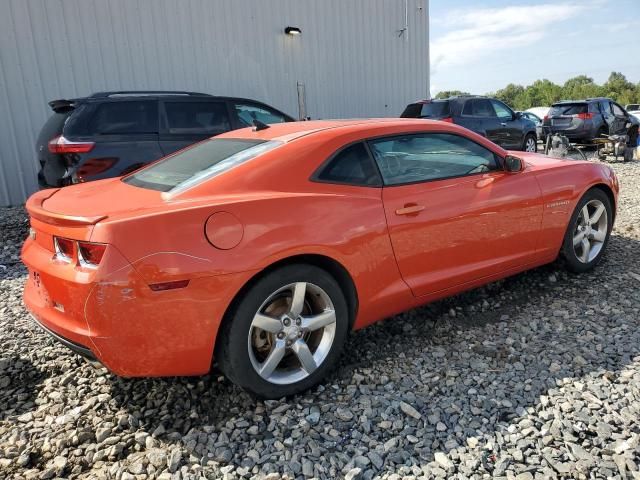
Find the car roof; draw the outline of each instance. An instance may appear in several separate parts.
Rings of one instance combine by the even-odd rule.
[[[230,131],[217,136],[216,138],[235,138],[269,140],[277,140],[287,142],[311,134],[332,129],[350,128],[350,131],[356,131],[360,130],[365,131],[374,126],[410,126],[424,127],[426,122],[439,124],[442,123],[423,119],[401,118],[372,118],[368,119],[348,119],[326,120],[299,121],[284,123],[270,124],[268,128],[256,131],[254,128],[246,128]]]
[[[264,105],[277,110],[276,108],[269,105],[262,101],[250,98],[230,96],[220,96],[204,93],[184,91],[108,91],[104,92],[97,92],[88,96],[64,101],[71,102],[95,102],[113,100],[119,100],[137,98],[174,98],[196,100],[224,100],[237,101],[253,103]]]
[[[612,100],[606,97],[594,97],[592,98],[583,99],[575,100],[563,100],[556,102],[553,103],[553,105],[572,104],[581,103],[596,102],[594,101],[608,100],[608,101]]]
[[[423,104],[433,102],[440,102],[456,100],[464,100],[476,98],[485,98],[489,99],[494,97],[489,97],[481,95],[476,95],[470,94],[468,95],[458,95],[445,98],[441,98],[423,99],[412,102],[412,104]]]

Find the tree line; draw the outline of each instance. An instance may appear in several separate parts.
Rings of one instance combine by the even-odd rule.
[[[532,107],[549,106],[553,103],[562,100],[577,100],[595,97],[605,97],[610,98],[622,105],[633,103],[640,103],[640,82],[636,84],[630,82],[621,72],[612,72],[605,83],[601,85],[596,84],[591,77],[581,75],[568,79],[563,85],[559,85],[546,79],[538,80],[527,86],[517,85],[512,83],[495,92],[486,94],[488,96],[499,99],[516,110],[525,110]],[[456,90],[438,92],[435,98],[441,99],[457,95],[466,95],[470,93]]]

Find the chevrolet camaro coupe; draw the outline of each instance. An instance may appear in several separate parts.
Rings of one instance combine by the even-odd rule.
[[[602,259],[612,229],[619,186],[614,172],[605,164],[555,159],[533,153],[511,153],[467,129],[446,122],[406,119],[343,121],[316,121],[257,126],[222,134],[164,158],[126,176],[36,192],[26,203],[32,228],[21,253],[29,273],[23,299],[39,325],[72,350],[124,377],[202,375],[210,371],[214,361],[229,379],[260,398],[276,398],[294,394],[318,383],[337,362],[348,333],[400,312],[561,258],[570,271],[585,272]]]

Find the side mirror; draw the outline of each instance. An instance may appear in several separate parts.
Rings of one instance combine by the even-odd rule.
[[[513,111],[512,120],[516,120],[522,118],[522,112],[514,112]]]
[[[511,155],[507,155],[504,160],[504,164],[506,172],[514,173],[521,172],[524,168],[524,162],[521,158]]]

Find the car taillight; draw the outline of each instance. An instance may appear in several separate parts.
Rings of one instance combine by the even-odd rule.
[[[102,244],[85,242],[78,242],[78,259],[81,266],[97,268],[106,250],[106,245]]]
[[[439,120],[441,121],[449,123],[453,123],[453,118],[451,117],[446,117]]]
[[[594,113],[592,112],[586,112],[582,113],[576,114],[577,118],[585,120],[588,119],[592,119],[594,115]]]
[[[77,142],[71,141],[60,135],[50,140],[48,144],[48,148],[51,153],[57,154],[86,153],[92,150],[95,144],[94,142]]]
[[[548,114],[547,116],[546,114],[543,119],[543,121],[547,121],[549,118]]]
[[[59,237],[54,237],[54,248],[57,258],[61,260],[67,261],[71,261],[73,254],[74,244],[73,240],[68,239]]]
[[[98,174],[103,172],[109,169],[113,165],[117,162],[117,158],[107,157],[109,158],[98,158],[90,159],[85,162],[77,169],[76,174],[77,180],[81,182],[84,181],[84,178],[90,176]]]

